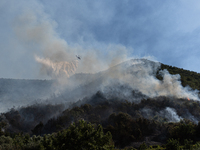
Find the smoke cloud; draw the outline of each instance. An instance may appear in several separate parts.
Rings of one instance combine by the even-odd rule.
[[[20,39],[24,46],[28,49],[33,50],[33,53],[35,53],[35,60],[40,63],[41,73],[42,73],[49,76],[54,78],[59,76],[60,77],[64,75],[68,76],[74,73],[77,67],[78,63],[79,62],[75,61],[75,56],[76,50],[68,46],[67,42],[59,37],[55,30],[56,24],[55,22],[50,19],[49,18],[43,11],[43,10],[38,11],[30,10],[25,10],[17,17],[16,17],[14,26],[13,28],[17,37]],[[41,54],[44,58],[40,58]]]
[[[39,64],[40,70],[40,75],[47,76],[53,78],[59,78],[64,77],[65,74],[68,77],[76,72],[80,72],[93,73],[98,72],[125,60],[127,59],[127,51],[126,47],[119,45],[115,45],[109,44],[108,46],[104,46],[105,48],[105,52],[103,52],[99,49],[89,48],[83,48],[78,44],[73,46],[68,44],[65,39],[60,36],[56,31],[57,23],[48,16],[44,11],[43,6],[39,3],[32,3],[40,9],[27,8],[23,8],[21,12],[15,17],[13,25],[13,30],[18,40],[23,47],[31,52],[31,54]],[[79,64],[76,59],[76,55],[81,55],[81,60]]]
[[[165,110],[161,111],[160,114],[162,117],[166,118],[171,122],[178,122],[182,119],[184,119],[182,117],[178,116],[175,109],[168,107],[166,107]]]
[[[117,96],[121,91],[123,95],[122,97],[127,94],[132,100],[133,98],[134,101],[135,97],[131,95],[133,90],[138,91],[145,95],[149,97],[154,97],[163,96],[181,98],[188,98],[196,100],[199,100],[198,95],[198,91],[196,90],[194,91],[189,88],[191,87],[182,87],[180,79],[180,75],[171,75],[167,70],[163,70],[159,72],[162,76],[164,80],[161,81],[156,78],[156,74],[159,68],[160,68],[160,64],[159,62],[155,62],[144,59],[132,59],[110,69],[105,73],[105,77],[106,79],[101,88],[103,92],[107,93],[108,97],[111,97],[110,93],[115,93]],[[127,88],[120,89],[122,85]],[[142,96],[139,98],[143,98]]]
[[[74,100],[82,99],[86,96],[90,96],[98,91],[102,91],[107,98],[117,97],[122,99],[126,99],[131,101],[138,100],[149,97],[167,96],[181,98],[187,98],[198,100],[197,91],[193,91],[188,87],[182,87],[179,75],[170,75],[167,70],[159,71],[163,78],[162,82],[155,77],[161,63],[145,60],[147,59],[134,59],[128,60],[129,52],[130,49],[122,45],[110,43],[106,45],[98,43],[99,49],[87,46],[85,49],[84,45],[74,44],[69,44],[57,31],[58,24],[46,13],[43,5],[37,1],[30,1],[30,3],[25,1],[19,1],[19,3],[24,5],[16,5],[16,13],[11,20],[12,24],[12,31],[15,36],[16,48],[16,58],[20,53],[24,53],[22,59],[23,64],[30,63],[35,65],[34,70],[29,70],[30,73],[37,71],[39,72],[39,77],[43,75],[43,78],[57,79],[65,83],[65,85],[59,93],[62,95],[64,91],[69,99]],[[76,59],[76,55],[80,55],[81,59],[80,61]],[[105,51],[101,51],[103,47]],[[6,4],[12,4],[8,2]]]

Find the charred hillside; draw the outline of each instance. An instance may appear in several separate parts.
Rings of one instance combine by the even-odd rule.
[[[18,93],[18,95],[33,95],[32,99],[32,103],[28,103],[29,99],[24,98],[26,101],[25,105],[20,105],[5,112],[2,112],[0,118],[1,135],[13,137],[13,138],[20,134],[25,141],[27,135],[32,136],[44,137],[47,133],[49,140],[55,140],[55,136],[60,135],[70,128],[73,122],[78,125],[80,120],[96,125],[100,124],[104,133],[111,132],[112,138],[115,147],[122,148],[129,146],[137,148],[144,142],[148,145],[161,145],[166,144],[169,139],[173,138],[179,141],[181,145],[184,145],[186,139],[191,140],[195,143],[199,141],[200,125],[200,105],[198,93],[195,89],[198,89],[199,74],[185,70],[150,61],[145,59],[139,59],[122,63],[102,72],[94,74],[75,74],[69,78],[69,86],[64,88],[59,93],[46,99],[34,102],[34,93],[38,93],[35,98],[36,99],[45,93],[55,93],[51,91],[55,81],[51,80],[47,81],[39,80],[9,80],[1,79],[1,98],[4,95],[11,95],[8,100],[17,100],[11,98],[16,96],[11,93]],[[5,99],[1,99],[3,105]]]
[[[2,128],[5,132],[0,134],[17,134],[23,132],[31,135],[40,135],[57,133],[58,132],[69,127],[73,122],[77,124],[79,120],[84,120],[96,125],[101,124],[105,132],[111,132],[115,146],[122,148],[126,146],[132,146],[136,147],[144,142],[150,145],[161,145],[166,143],[168,138],[173,138],[180,139],[183,144],[185,139],[190,139],[197,142],[200,137],[199,136],[200,129],[198,121],[200,120],[200,103],[197,101],[165,97],[149,98],[142,100],[138,103],[130,102],[126,100],[118,99],[107,99],[100,91],[90,98],[82,100],[88,103],[84,103],[80,101],[70,105],[69,109],[64,109],[63,105],[49,105],[39,104],[12,110],[6,113],[1,113],[1,123],[5,124]],[[177,129],[185,127],[185,131]],[[181,137],[177,135],[181,133]]]

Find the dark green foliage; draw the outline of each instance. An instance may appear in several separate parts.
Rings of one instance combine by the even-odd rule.
[[[108,120],[108,121],[110,125],[104,130],[111,132],[114,138],[112,139],[117,142],[115,142],[117,146],[123,147],[127,145],[132,141],[139,139],[141,139],[142,135],[142,134],[138,125],[136,123],[135,125],[131,116],[125,113],[119,113],[118,115],[114,114],[111,114]]]
[[[5,132],[8,126],[8,123],[4,122],[6,121],[1,121],[0,124],[0,136],[3,135],[5,135]]]
[[[184,149],[192,150],[194,148],[192,146],[193,142],[194,141],[190,140],[185,139],[184,142]]]
[[[76,124],[71,124],[68,128],[61,131],[60,132],[47,135],[42,136],[44,137],[39,136],[35,136],[31,137],[28,134],[22,135],[21,134],[17,135],[13,138],[4,135],[0,137],[0,149],[22,150],[58,150],[56,149],[63,150],[78,150],[82,149],[89,150],[110,150],[114,149],[114,146],[112,140],[112,136],[109,131],[105,134],[104,135],[103,129],[101,125],[96,126],[86,122],[82,120],[81,120]]]
[[[85,120],[92,123],[100,124],[104,127],[104,132],[110,131],[113,136],[114,141],[116,146],[122,148],[129,145],[133,142],[140,142],[144,140],[148,136],[152,136],[154,141],[160,142],[162,143],[166,142],[167,138],[171,138],[180,139],[181,144],[183,144],[185,139],[192,139],[195,143],[200,137],[200,126],[186,120],[184,119],[185,123],[167,123],[167,121],[171,121],[167,118],[162,118],[165,116],[159,116],[160,112],[166,109],[166,107],[173,108],[179,116],[183,117],[188,117],[187,113],[188,114],[192,114],[194,118],[200,118],[200,103],[197,101],[189,101],[186,99],[181,99],[163,97],[159,97],[155,98],[149,98],[138,103],[110,99],[110,100],[103,99],[100,104],[96,103],[95,105],[87,104],[82,105],[67,109],[60,115],[56,118],[52,118],[43,124],[38,119],[34,120],[35,124],[26,123],[21,112],[25,113],[30,111],[37,112],[36,114],[42,115],[42,113],[46,112],[42,109],[41,111],[37,110],[35,106],[34,107],[30,106],[21,110],[17,110],[13,109],[9,112],[2,114],[2,122],[8,122],[9,126],[2,127],[6,130],[1,134],[5,135],[7,132],[14,133],[18,133],[22,131],[25,133],[40,135],[49,134],[60,131],[70,126],[71,122],[77,122],[81,119]],[[42,116],[47,116],[49,112],[51,113],[50,107],[54,109],[54,106],[40,106],[43,108],[47,108],[47,112]],[[150,110],[150,113],[145,114],[145,109]]]
[[[175,139],[171,138],[173,139],[168,139],[166,146],[166,150],[179,150],[180,149],[179,145],[180,147],[179,142],[179,141]]]
[[[19,108],[21,109],[15,109],[13,108],[9,111],[0,115],[0,121],[6,122],[6,123],[10,125],[6,127],[10,132],[21,132],[32,133],[31,129],[32,130],[34,130],[35,127],[41,123],[39,122],[46,122],[57,113],[63,110],[64,106],[62,105],[43,104],[35,104],[30,106],[24,107]],[[35,129],[34,135],[35,134],[39,135],[40,133],[39,129],[37,134]]]
[[[132,147],[125,147],[124,150],[138,150]]]
[[[30,131],[32,131],[34,135],[41,135],[41,132],[44,126],[42,122],[41,121],[38,125],[37,124],[33,130]]]
[[[144,143],[143,143],[139,146],[139,150],[145,150],[149,147]]]
[[[3,136],[0,137],[0,149],[8,149],[12,147],[11,144],[12,146],[13,142],[12,138],[8,136],[9,137],[7,137],[3,135]]]
[[[103,150],[111,149],[113,148],[112,141],[112,136],[109,132],[104,135],[102,126],[100,124],[95,130],[95,126],[89,123],[88,125],[84,120],[80,120],[77,125],[73,124],[67,129],[59,132],[53,139],[53,145],[54,145],[56,149],[63,150],[69,149],[70,150],[72,149],[77,150],[81,149],[94,150],[92,149]]]
[[[109,124],[105,129],[105,131],[109,131],[111,132],[113,136],[113,140],[115,141],[116,146],[123,147],[130,144],[132,142],[140,141],[141,140],[146,136],[150,135],[155,132],[156,128],[160,126],[160,125],[155,123],[155,122],[148,120],[144,118],[133,119],[131,116],[126,113],[119,112],[121,113],[117,114],[111,114],[108,120],[108,124]]]
[[[173,124],[169,129],[170,138],[179,139],[179,141],[182,143],[180,144],[184,144],[185,139],[194,139],[195,137],[195,133],[196,125],[193,123],[189,121],[188,122],[184,121],[182,121],[176,124]]]
[[[29,137],[29,135],[23,135],[19,134],[12,138],[9,136],[0,136],[0,149],[3,150],[39,150],[41,149],[41,145],[40,145],[42,137]]]

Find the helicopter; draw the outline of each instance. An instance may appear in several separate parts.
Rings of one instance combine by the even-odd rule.
[[[81,57],[77,55],[76,56],[80,61],[81,59]]]

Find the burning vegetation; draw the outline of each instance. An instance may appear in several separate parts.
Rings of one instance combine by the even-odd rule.
[[[1,113],[0,122],[1,120],[1,139],[10,140],[7,144],[1,145],[5,147],[9,145],[14,149],[27,149],[31,148],[39,149],[43,147],[47,149],[62,149],[61,145],[67,141],[72,140],[70,145],[66,145],[62,148],[69,149],[78,144],[74,143],[72,139],[76,138],[80,139],[79,143],[83,147],[89,148],[91,145],[84,145],[84,143],[92,142],[89,138],[85,138],[86,135],[92,136],[94,133],[101,136],[93,137],[97,141],[102,141],[98,137],[102,137],[105,141],[99,145],[92,144],[98,147],[104,146],[108,149],[131,147],[140,148],[143,146],[147,148],[152,145],[155,147],[163,147],[170,149],[170,144],[175,143],[179,146],[180,144],[184,148],[191,145],[198,147],[199,135],[200,129],[199,125],[200,115],[200,105],[197,92],[187,87],[182,86],[182,82],[190,84],[185,78],[184,74],[188,75],[193,72],[183,70],[181,77],[175,76],[169,74],[165,72],[167,76],[163,76],[163,73],[158,70],[164,66],[157,67],[157,63],[153,65],[154,71],[150,70],[141,70],[150,67],[151,61],[143,60],[131,61],[131,65],[126,63],[115,66],[106,71],[91,75],[87,74],[76,74],[67,79],[73,83],[78,82],[82,84],[73,85],[73,90],[65,88],[60,91],[57,95],[52,96],[45,100],[41,100],[27,106],[20,106]],[[127,84],[131,76],[134,82],[139,76],[146,81],[151,80],[151,85],[156,82],[154,89],[158,91],[154,96],[151,90],[145,93],[148,90],[135,82],[138,88],[133,84]],[[169,95],[170,91],[168,88],[179,88],[178,92],[187,92],[181,98],[179,94],[173,95]],[[157,89],[164,86],[168,91],[164,93]],[[172,68],[168,66],[165,69],[171,68],[171,71],[177,71],[178,68]],[[188,96],[198,98],[189,100]],[[200,75],[196,73],[194,80]],[[117,72],[122,68],[122,74]],[[56,86],[52,82],[51,86]],[[67,86],[71,85],[68,81]],[[84,131],[88,130],[87,135]],[[167,85],[167,81],[171,81]],[[74,149],[81,149],[79,147]]]

